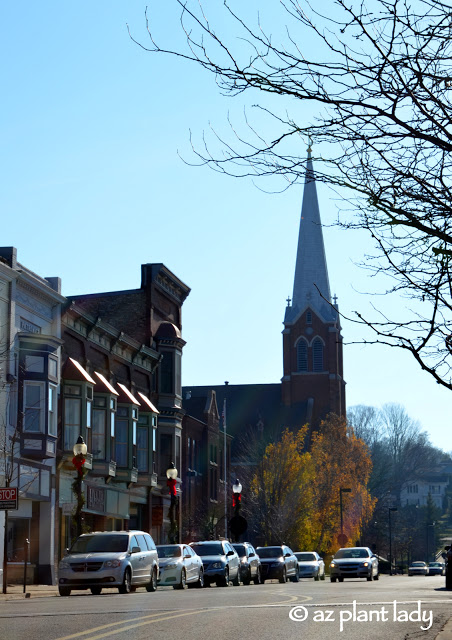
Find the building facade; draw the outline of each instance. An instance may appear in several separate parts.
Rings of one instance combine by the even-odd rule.
[[[29,553],[31,579],[49,585],[55,581],[56,468],[58,439],[58,402],[61,362],[61,309],[65,299],[61,294],[60,278],[42,278],[17,261],[17,250],[13,247],[1,247],[0,252],[0,341],[1,348],[0,377],[0,440],[1,444],[0,485],[19,487],[19,509],[0,513],[0,544],[1,568],[6,554],[8,579],[13,580],[23,576],[24,556]],[[5,518],[7,517],[5,542]]]
[[[181,315],[182,304],[191,290],[162,264],[144,264],[141,269],[141,287],[137,289],[71,297],[63,313],[63,377],[59,503],[61,515],[60,543],[63,549],[74,536],[73,514],[75,496],[71,489],[74,476],[71,450],[80,434],[88,445],[84,486],[83,527],[90,530],[116,530],[134,527],[149,531],[157,543],[168,542],[172,526],[180,529],[180,509],[177,515],[177,524],[171,521],[166,471],[173,462],[179,473],[177,486],[181,487],[182,417],[181,361],[183,345]]]
[[[182,465],[183,495],[182,514],[183,522],[182,539],[187,542],[194,540],[215,539],[226,534],[230,513],[231,492],[230,487],[230,462],[231,436],[224,433],[214,390],[207,390],[205,395],[192,398],[189,391],[185,396],[183,402],[185,413],[183,420]]]

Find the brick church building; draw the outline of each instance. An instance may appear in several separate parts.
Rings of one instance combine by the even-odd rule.
[[[345,417],[345,384],[343,374],[343,346],[337,300],[331,297],[323,235],[311,151],[309,147],[300,223],[292,300],[288,299],[283,322],[283,375],[280,383],[234,385],[226,383],[219,386],[188,386],[183,389],[184,404],[193,416],[194,398],[206,397],[211,390],[215,392],[217,404],[221,411],[226,406],[227,432],[233,436],[232,449],[232,462],[237,461],[239,450],[250,433],[267,441],[286,427],[294,429],[308,423],[311,431],[316,429],[321,421],[331,412]]]

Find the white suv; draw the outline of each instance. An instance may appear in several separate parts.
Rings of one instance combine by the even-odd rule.
[[[80,536],[59,564],[58,581],[59,592],[61,596],[69,596],[72,590],[83,590],[90,589],[93,595],[99,595],[103,587],[118,587],[119,593],[128,594],[139,586],[144,586],[148,591],[152,592],[156,590],[159,567],[157,550],[154,541],[148,533],[141,531],[119,531],[117,532],[95,532]]]

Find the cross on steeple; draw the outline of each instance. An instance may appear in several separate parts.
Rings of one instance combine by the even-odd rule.
[[[291,301],[291,299],[289,295],[286,301],[287,301],[287,307],[290,307]]]

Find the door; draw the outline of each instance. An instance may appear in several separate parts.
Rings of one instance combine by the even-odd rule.
[[[152,552],[149,551],[143,534],[136,534],[136,538],[139,546],[141,550],[140,556],[140,574],[141,580],[147,583],[149,582],[152,570]]]
[[[132,567],[132,584],[136,585],[142,583],[144,580],[143,557],[144,555],[140,549],[140,552],[133,553],[129,556],[129,560]],[[141,547],[138,541],[136,536],[132,536],[129,541],[129,552],[132,552],[133,547]]]

